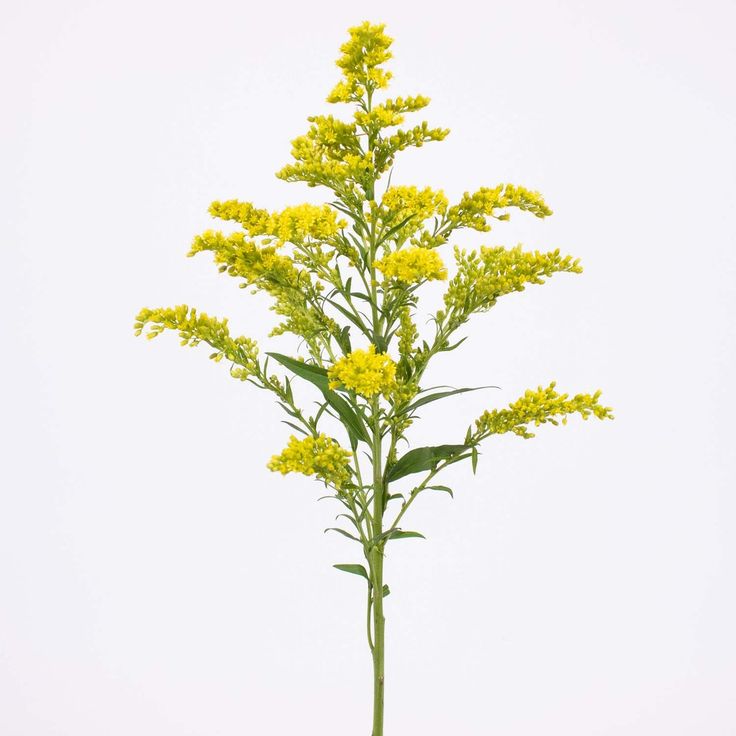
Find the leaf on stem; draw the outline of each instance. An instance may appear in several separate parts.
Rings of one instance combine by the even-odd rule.
[[[325,534],[328,531],[333,531],[337,532],[346,537],[352,540],[360,543],[360,540],[356,537],[343,529],[339,528],[326,528],[324,531]]]
[[[473,387],[456,389],[448,391],[439,392],[435,394],[425,396],[418,399],[406,408],[403,413],[408,413],[419,407],[440,399],[458,394],[489,388],[500,388],[496,386],[482,386],[480,387]]]
[[[439,462],[458,456],[470,449],[467,445],[443,445],[439,446],[415,448],[401,457],[388,470],[386,474],[386,482],[392,482],[407,475],[428,470],[434,470]]]
[[[357,564],[334,564],[333,567],[339,570],[349,573],[361,576],[370,582],[368,574],[364,566]]]

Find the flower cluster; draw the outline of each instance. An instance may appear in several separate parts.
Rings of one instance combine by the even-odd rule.
[[[474,438],[477,441],[491,435],[511,432],[524,438],[531,438],[536,436],[528,430],[528,425],[533,423],[536,427],[547,422],[555,425],[566,424],[568,414],[579,413],[584,420],[593,415],[600,419],[613,419],[612,410],[597,403],[602,392],[597,391],[593,394],[578,394],[570,398],[565,394],[557,393],[554,381],[546,388],[540,387],[536,390],[527,390],[523,396],[509,405],[508,409],[486,411],[476,422],[476,430]]]
[[[497,216],[494,211],[512,207],[529,212],[540,218],[551,215],[552,211],[546,204],[539,193],[522,187],[509,184],[501,184],[494,188],[483,187],[473,194],[465,192],[459,203],[449,208],[448,216],[455,224],[455,228],[466,227],[481,231],[489,231],[491,228],[487,221],[489,217],[505,221],[510,216],[506,213]]]
[[[424,121],[422,123],[408,130],[400,129],[390,136],[378,139],[375,144],[374,153],[374,162],[375,170],[380,174],[387,170],[393,165],[396,154],[410,147],[422,147],[426,142],[442,141],[449,134],[450,130],[446,128],[429,128],[428,122]]]
[[[244,233],[238,232],[228,235],[210,230],[195,238],[188,255],[192,256],[202,251],[211,251],[217,264],[231,276],[244,279],[242,287],[252,286],[267,293],[276,300],[272,310],[286,318],[285,322],[275,329],[271,334],[279,334],[288,331],[308,339],[320,332],[331,332],[337,328],[333,321],[322,311],[310,306],[305,297],[315,296],[316,291],[310,275],[306,270],[298,268],[290,257],[278,253],[275,245],[261,247],[246,238]]]
[[[153,339],[167,329],[178,330],[182,345],[195,346],[204,341],[216,350],[209,357],[218,363],[224,357],[239,367],[231,368],[231,375],[243,381],[258,370],[257,360],[258,352],[257,344],[252,340],[243,336],[232,338],[229,331],[227,318],[219,320],[186,305],[180,305],[174,308],[142,309],[138,314],[134,325],[135,335],[141,335],[147,325],[149,329],[145,336],[149,339]]]
[[[422,109],[429,103],[429,99],[422,96],[388,99],[379,104],[370,104],[374,91],[387,87],[392,74],[380,66],[391,58],[390,46],[393,40],[384,34],[384,26],[366,23],[349,29],[350,39],[341,47],[342,55],[336,64],[343,70],[343,80],[338,83],[327,98],[329,102],[352,102],[357,104],[353,122],[344,122],[329,116],[315,116],[308,118],[312,124],[307,133],[293,140],[291,154],[295,162],[285,166],[275,175],[284,180],[305,182],[311,187],[326,186],[338,194],[344,202],[350,201],[358,208],[365,199],[373,200],[375,180],[392,166],[396,154],[410,146],[419,147],[427,142],[441,140],[450,132],[446,129],[432,128],[425,122],[406,130],[400,129],[385,137],[380,134],[384,129],[400,125],[406,114]],[[373,142],[367,151],[363,144],[364,137]]]
[[[338,360],[328,371],[329,387],[334,388],[343,387],[366,397],[371,397],[377,394],[389,392],[395,384],[396,365],[389,355],[384,353],[376,354],[374,345],[370,345],[367,350],[356,350]]]
[[[395,186],[389,188],[383,195],[378,214],[383,223],[384,227],[392,232],[392,239],[401,244],[423,226],[424,221],[436,215],[442,215],[447,211],[448,201],[443,191],[426,187],[420,190],[415,186]]]
[[[384,128],[397,126],[403,122],[405,114],[417,111],[427,106],[431,100],[427,97],[419,95],[403,98],[387,99],[383,103],[372,106],[371,111],[360,109],[354,113],[354,118],[358,126],[368,135],[374,135]]]
[[[418,247],[410,247],[388,254],[382,259],[374,262],[374,267],[383,273],[386,279],[394,278],[405,283],[416,283],[427,280],[443,280],[447,278],[447,271],[437,251]]]
[[[270,470],[284,474],[291,472],[297,472],[308,476],[315,475],[326,483],[331,483],[340,489],[350,477],[350,469],[348,463],[350,452],[341,447],[336,440],[321,433],[317,437],[309,436],[301,440],[292,435],[287,446],[279,455],[273,456],[267,466]]]
[[[328,239],[347,224],[344,220],[338,220],[335,211],[328,205],[319,206],[308,204],[289,207],[280,212],[269,213],[267,210],[255,208],[252,203],[229,200],[224,202],[216,201],[211,204],[209,210],[210,214],[221,219],[238,222],[251,237],[262,236],[269,236],[277,238],[281,242],[301,243],[307,238],[322,240]]]
[[[350,39],[339,48],[342,54],[336,63],[343,73],[343,80],[337,84],[329,94],[327,101],[332,103],[358,101],[366,94],[370,94],[375,90],[387,87],[392,74],[388,71],[380,67],[393,56],[389,49],[393,40],[384,33],[385,24],[373,25],[367,21],[349,29]]]
[[[500,296],[517,291],[523,291],[527,283],[538,284],[544,283],[544,278],[558,272],[583,272],[578,259],[560,255],[559,249],[546,253],[526,251],[518,246],[511,249],[500,247],[481,247],[480,252],[455,249],[457,272],[450,282],[444,298],[445,306],[461,319],[465,319],[470,313],[490,309]]]

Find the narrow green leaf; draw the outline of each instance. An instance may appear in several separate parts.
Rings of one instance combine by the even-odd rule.
[[[325,534],[328,531],[333,531],[337,532],[346,537],[350,539],[360,543],[360,540],[356,537],[348,532],[340,528],[326,528],[324,531]]]
[[[452,489],[446,486],[442,485],[436,485],[434,486],[427,486],[424,490],[435,490],[448,493],[452,497],[454,498],[454,495]]]
[[[326,369],[312,364],[308,364],[278,353],[266,353],[297,375],[310,382],[321,390],[327,402],[337,413],[353,437],[366,442],[370,442],[369,436],[364,424],[346,400],[330,389]]]
[[[442,348],[440,352],[447,352],[455,350],[458,347],[466,340],[468,339],[468,336],[466,336],[453,345]]]
[[[378,243],[379,245],[384,242],[388,239],[410,221],[415,215],[413,214],[405,218],[399,223],[393,227],[387,232],[384,234]]]
[[[473,474],[476,474],[478,458],[478,451],[476,447],[472,447],[471,458]]]
[[[361,576],[370,582],[368,574],[364,566],[357,564],[334,564],[333,567],[339,570],[349,573]]]
[[[322,367],[306,363],[278,353],[267,353],[267,355],[273,358],[297,375],[312,383],[322,390],[328,390],[327,370]]]
[[[427,539],[424,535],[418,532],[410,531],[404,531],[397,529],[389,533],[388,539],[397,539],[416,538]]]
[[[327,298],[326,301],[339,311],[357,327],[363,331],[363,326],[357,317],[344,307],[334,300]]]
[[[434,469],[440,461],[452,458],[461,454],[469,449],[466,445],[442,445],[440,446],[415,448],[398,459],[396,463],[389,468],[386,474],[386,481],[391,482],[410,474]]]
[[[325,388],[322,392],[326,400],[332,408],[336,411],[351,435],[351,436],[370,444],[370,439],[366,428],[359,416],[346,400],[333,391]]]
[[[390,530],[381,533],[372,538],[369,543],[372,547],[390,539],[420,538],[425,539],[424,535],[418,532],[410,531],[404,531],[400,529],[396,529]]]
[[[283,423],[289,426],[301,434],[306,435],[308,435],[308,433],[304,428],[286,420],[282,420],[282,424]]]
[[[405,409],[404,413],[408,413],[419,407],[440,399],[458,394],[490,388],[499,388],[495,386],[483,386],[477,387],[463,388],[440,392],[435,394],[424,396],[418,399]]]

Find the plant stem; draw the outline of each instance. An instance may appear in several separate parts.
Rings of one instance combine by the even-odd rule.
[[[370,552],[371,564],[373,604],[373,659],[374,681],[373,736],[383,736],[384,702],[384,642],[385,620],[383,609],[383,543],[375,543]],[[373,534],[374,540],[381,534],[384,498],[381,446],[380,411],[379,400],[377,396],[373,401],[373,488],[374,493]]]

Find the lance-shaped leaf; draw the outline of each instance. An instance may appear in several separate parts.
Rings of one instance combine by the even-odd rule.
[[[361,576],[370,582],[368,574],[364,566],[357,564],[334,564],[333,567],[339,570],[349,573]]]
[[[410,405],[404,410],[404,413],[410,413],[419,407],[430,403],[437,400],[458,394],[489,388],[500,388],[496,386],[483,386],[479,387],[470,387],[450,390],[424,396],[419,398]]]
[[[386,482],[392,482],[405,476],[427,470],[434,470],[440,461],[460,456],[470,448],[466,445],[443,445],[439,446],[415,448],[398,459],[396,463],[390,466],[386,474]]]
[[[312,364],[308,364],[278,353],[266,353],[297,375],[317,386],[323,394],[327,403],[335,410],[347,429],[354,446],[359,439],[370,444],[370,438],[364,423],[357,412],[353,409],[347,401],[329,388],[329,382],[326,369]]]
[[[328,531],[333,531],[338,533],[354,541],[359,542],[361,541],[356,537],[343,529],[335,527],[325,528],[324,533]]]
[[[273,358],[297,375],[312,383],[322,390],[328,390],[328,381],[326,369],[316,365],[303,362],[282,354],[269,352],[267,355]]]
[[[426,539],[423,534],[413,531],[405,531],[397,528],[385,531],[372,538],[369,542],[370,546],[375,546],[385,541],[392,539],[398,539],[417,538]]]

